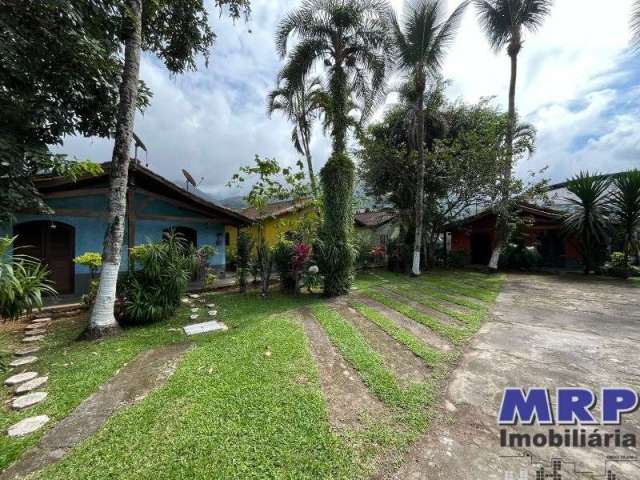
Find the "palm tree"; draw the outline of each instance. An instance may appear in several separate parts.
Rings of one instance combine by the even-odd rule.
[[[523,47],[523,34],[525,30],[532,32],[536,31],[542,24],[545,18],[550,12],[553,0],[474,0],[479,16],[479,21],[487,36],[491,46],[497,53],[506,46],[511,64],[511,70],[508,106],[508,114],[509,118],[506,134],[506,158],[502,181],[502,201],[505,205],[509,200],[512,170],[514,129],[517,121],[516,116],[515,98],[516,88],[518,55]],[[497,220],[497,235],[496,242],[489,266],[490,270],[497,270],[499,260],[502,249],[507,242],[508,232],[508,218],[501,214]]]
[[[640,0],[635,0],[633,4],[632,10],[631,27],[633,38],[633,42],[636,48],[640,47]]]
[[[580,244],[581,254],[585,263],[585,274],[589,274],[602,259],[606,244],[609,238],[609,218],[607,206],[608,197],[607,193],[610,183],[607,177],[581,172],[567,183],[567,190],[576,197],[567,197],[571,209],[564,219],[564,227],[567,232],[575,235]]]
[[[289,121],[294,124],[291,137],[294,146],[299,153],[305,156],[313,195],[317,198],[317,188],[310,148],[311,130],[312,121],[317,118],[318,103],[314,101],[314,95],[322,85],[319,78],[315,77],[310,80],[305,79],[299,88],[295,88],[285,79],[281,79],[281,85],[269,94],[267,110],[270,117],[275,111],[281,111]]]
[[[624,239],[624,247],[625,259],[628,261],[629,256],[638,252],[638,241],[636,236],[640,228],[640,170],[633,170],[616,177],[613,181],[614,189],[611,196],[611,207],[615,223],[619,226],[622,231]]]
[[[414,90],[416,98],[416,130],[418,161],[416,200],[416,226],[412,270],[412,275],[419,275],[423,232],[424,202],[424,188],[426,164],[424,145],[424,130],[425,126],[424,97],[427,81],[440,71],[447,48],[452,43],[462,15],[468,3],[466,1],[459,5],[449,17],[445,18],[445,3],[441,0],[420,0],[414,3],[408,4],[402,26],[392,13],[392,28],[399,68],[408,74],[415,86]]]
[[[355,253],[352,246],[351,231],[353,223],[352,200],[355,177],[355,166],[346,153],[347,130],[353,124],[352,113],[354,103],[358,104],[362,122],[372,112],[383,94],[389,61],[390,46],[387,21],[390,9],[386,0],[304,0],[299,8],[286,15],[279,25],[276,35],[276,48],[286,62],[281,75],[287,79],[293,88],[299,88],[317,65],[327,74],[327,93],[324,108],[325,123],[330,128],[333,144],[333,154],[320,173],[324,197],[324,220],[319,243],[324,254],[325,295],[332,296],[348,293],[351,283]],[[288,48],[293,36],[298,40],[292,48]]]

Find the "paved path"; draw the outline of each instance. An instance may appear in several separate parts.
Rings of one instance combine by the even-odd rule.
[[[510,275],[496,304],[492,318],[477,334],[453,375],[446,394],[448,407],[425,436],[410,451],[405,462],[391,478],[397,479],[500,480],[507,478],[519,479],[521,470],[526,468],[529,479],[535,479],[535,469],[526,458],[502,458],[506,455],[522,455],[526,450],[518,451],[499,447],[499,430],[496,418],[504,387],[546,387],[554,391],[556,387],[571,386],[589,387],[598,391],[604,386],[627,386],[640,391],[640,288],[619,282],[573,277]],[[529,452],[541,459],[548,460],[556,456],[571,462],[577,462],[578,468],[603,476],[604,462],[607,455],[640,456],[639,449],[568,449],[530,448]],[[609,464],[620,480],[640,480],[640,461]],[[640,411],[626,416],[622,428],[624,433],[633,433],[640,441]],[[565,464],[562,479],[607,478],[573,474],[571,465]],[[520,427],[520,432],[547,431],[538,427]],[[513,477],[505,476],[508,471],[514,472]]]

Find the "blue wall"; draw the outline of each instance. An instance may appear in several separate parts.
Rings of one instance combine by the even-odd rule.
[[[160,241],[164,230],[168,228],[182,226],[194,229],[197,233],[197,246],[211,245],[215,247],[216,253],[209,264],[219,269],[225,266],[224,224],[208,223],[205,215],[154,196],[149,199],[144,191],[137,191],[134,200],[136,215],[153,215],[154,219],[136,218],[136,227],[135,244]],[[106,218],[108,200],[105,194],[79,197],[50,199],[46,202],[52,209],[75,210],[83,210],[83,216],[67,215],[17,215],[16,223],[20,223],[37,220],[55,221],[71,225],[75,230],[75,256],[88,252],[102,252],[104,234],[107,227]],[[76,293],[83,293],[88,283],[89,269],[75,264],[76,286]],[[123,252],[121,271],[126,271],[128,267],[128,256],[125,248]],[[12,229],[0,227],[0,235],[13,235]],[[125,231],[124,246],[128,244],[127,232]],[[160,219],[155,216],[166,216],[177,218]],[[95,216],[88,216],[87,209]],[[142,211],[137,208],[144,207]]]

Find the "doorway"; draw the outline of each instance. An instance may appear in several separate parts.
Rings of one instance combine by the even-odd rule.
[[[488,265],[490,261],[492,252],[492,241],[490,233],[473,233],[471,236],[471,263],[477,265]]]

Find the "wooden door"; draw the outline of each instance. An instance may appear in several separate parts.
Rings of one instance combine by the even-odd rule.
[[[74,293],[74,266],[73,261],[75,250],[75,232],[73,227],[59,222],[35,221],[19,224],[14,227],[14,233],[17,237],[15,245],[17,249],[16,253],[28,255],[36,258],[49,268],[49,278],[54,284],[56,291],[61,294]]]

